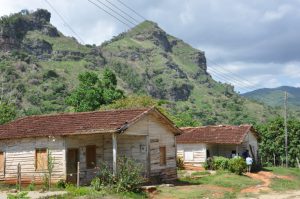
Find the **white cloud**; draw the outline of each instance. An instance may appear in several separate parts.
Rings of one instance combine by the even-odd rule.
[[[273,21],[281,19],[288,13],[293,9],[293,7],[289,5],[280,5],[277,10],[266,11],[263,16],[262,19],[262,21],[267,22]]]

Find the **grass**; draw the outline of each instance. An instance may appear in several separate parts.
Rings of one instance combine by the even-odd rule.
[[[239,192],[243,189],[248,187],[257,185],[261,183],[261,181],[255,180],[245,176],[241,176],[234,174],[226,172],[218,172],[215,174],[211,174],[206,171],[201,171],[199,172],[193,172],[190,177],[183,177],[178,180],[178,184],[175,188],[173,187],[161,187],[157,190],[159,190],[158,198],[179,198],[177,199],[186,198],[236,198]],[[183,176],[185,171],[180,171],[181,175]]]
[[[100,198],[105,197],[103,198],[122,199],[139,199],[146,198],[146,194],[144,193],[125,192],[119,193],[114,193],[112,190],[104,189],[100,191],[96,191],[94,190],[90,187],[83,186],[78,188],[73,185],[68,185],[66,188],[67,194],[58,197],[56,196],[52,198],[55,199],[70,199],[78,197],[91,198]]]
[[[214,175],[205,176],[200,178],[193,179],[189,178],[184,178],[180,180],[183,182],[194,184],[199,184],[214,185],[223,187],[227,188],[231,188],[235,190],[235,191],[239,191],[242,189],[252,186],[260,184],[261,182],[257,180],[252,179],[246,176],[242,176],[223,171],[216,171],[218,172]]]
[[[88,53],[90,50],[89,48],[85,46],[80,44],[74,39],[70,37],[63,36],[57,37],[52,37],[45,35],[38,31],[29,31],[26,36],[26,38],[33,40],[40,39],[40,40],[44,40],[51,44],[52,44],[52,46],[53,50],[58,51],[75,51],[84,53]]]
[[[272,190],[278,191],[295,190],[300,189],[300,169],[296,168],[292,168],[274,167],[268,167],[265,169],[272,171],[275,175],[279,175],[286,176],[290,177],[292,179],[286,179],[276,178],[272,179],[271,185],[270,186]]]

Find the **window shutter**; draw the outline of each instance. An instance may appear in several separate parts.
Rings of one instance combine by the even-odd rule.
[[[36,149],[36,170],[47,170],[48,168],[48,158],[47,149],[43,148],[45,149]]]
[[[2,152],[0,152],[0,172],[3,172],[4,170],[4,153]]]
[[[91,146],[87,146],[86,149],[86,166],[88,169],[92,169],[96,167],[96,146],[94,145],[89,145]]]
[[[159,148],[160,150],[160,165],[162,166],[166,165],[166,147],[164,146]]]

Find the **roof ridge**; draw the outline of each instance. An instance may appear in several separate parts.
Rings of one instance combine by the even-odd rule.
[[[2,125],[8,125],[18,121],[21,121],[28,118],[39,118],[60,116],[71,115],[82,115],[94,113],[105,112],[109,112],[126,111],[136,111],[138,110],[143,111],[141,110],[147,111],[151,110],[155,108],[155,106],[151,106],[153,107],[138,108],[130,109],[131,108],[125,109],[120,109],[102,110],[91,111],[79,112],[66,112],[54,113],[38,115],[31,115],[18,118],[17,119],[5,124]],[[1,124],[0,126],[2,126]]]

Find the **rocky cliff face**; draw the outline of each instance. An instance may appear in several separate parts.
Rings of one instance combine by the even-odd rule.
[[[28,31],[38,30],[52,37],[59,36],[57,29],[50,24],[50,20],[51,14],[46,10],[40,9],[32,13],[25,10],[20,12],[21,13],[14,14],[10,16],[5,16],[1,18],[0,29],[0,49],[3,51],[8,51],[14,49],[18,49],[20,46],[24,37]]]

